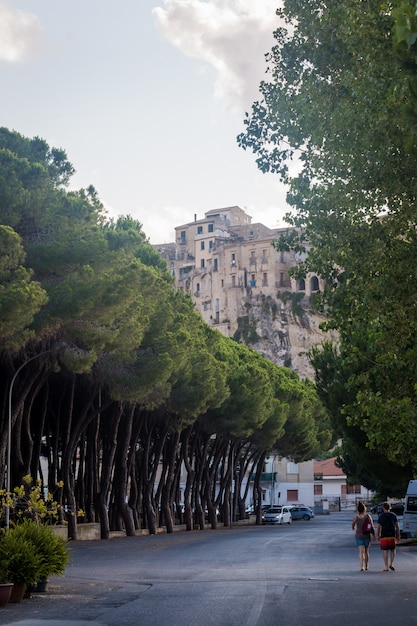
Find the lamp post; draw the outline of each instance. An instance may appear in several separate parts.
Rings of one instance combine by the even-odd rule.
[[[7,466],[6,490],[9,495],[11,488],[11,452],[12,430],[12,395],[14,383],[18,375],[23,368],[33,360],[51,352],[51,348],[31,357],[20,366],[16,371],[11,381],[9,390],[8,401],[8,421],[7,454]],[[6,528],[9,528],[10,524],[10,506],[6,505],[5,520]]]

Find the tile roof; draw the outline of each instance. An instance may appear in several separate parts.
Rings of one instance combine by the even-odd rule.
[[[327,459],[323,461],[314,461],[314,474],[321,474],[324,476],[345,476],[343,470],[335,465],[336,457],[332,457],[334,458]]]

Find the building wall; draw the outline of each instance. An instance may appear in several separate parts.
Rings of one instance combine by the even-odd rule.
[[[290,278],[288,271],[297,262],[293,254],[277,251],[271,244],[288,229],[271,229],[259,223],[252,224],[250,216],[239,207],[228,207],[207,212],[204,219],[194,221],[175,228],[176,259],[167,259],[178,289],[191,293],[197,308],[207,323],[216,326],[225,336],[232,336],[237,329],[237,318],[246,314],[245,305],[248,300],[265,296],[276,297],[277,291],[303,291],[307,298],[321,286],[316,276],[308,276],[304,285]],[[161,253],[165,254],[161,246]]]

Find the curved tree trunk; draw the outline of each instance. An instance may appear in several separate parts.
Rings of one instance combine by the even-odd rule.
[[[130,482],[129,505],[133,516],[135,528],[139,529],[142,527],[140,510],[141,506],[141,499],[142,489],[140,467],[137,457],[137,446],[144,423],[144,417],[143,412],[140,407],[136,407],[133,420],[132,432],[127,464],[128,474],[130,478]]]
[[[167,459],[167,472],[165,478],[165,482],[162,489],[161,505],[166,525],[167,533],[173,533],[172,502],[170,498],[172,491],[172,485],[174,477],[176,456],[180,437],[180,432],[173,432],[170,437],[169,446],[166,447]]]
[[[147,436],[145,437],[142,463],[143,479],[143,501],[147,524],[150,534],[156,534],[156,513],[154,503],[154,489],[160,459],[167,433],[166,429],[160,434],[150,422],[153,415],[148,413],[146,418],[147,430]],[[150,447],[152,436],[153,434],[153,440],[152,455],[153,463],[150,462],[151,458]]]
[[[128,536],[134,536],[135,530],[132,512],[127,502],[128,478],[128,452],[131,439],[133,419],[135,409],[135,405],[129,405],[126,409],[119,424],[117,436],[117,447],[115,457],[114,475],[112,483],[113,485],[112,490],[114,498],[114,505],[116,514],[122,518],[125,531]]]
[[[254,502],[254,509],[256,513],[256,524],[261,526],[262,522],[262,489],[260,483],[263,468],[266,454],[263,451],[260,455],[256,465],[256,470],[253,490]]]
[[[110,410],[103,412],[101,433],[102,437],[102,446],[103,452],[101,462],[101,472],[99,486],[99,492],[96,499],[101,529],[101,539],[108,539],[110,535],[110,526],[108,509],[109,505],[108,499],[112,478],[117,441],[117,434],[119,425],[123,412],[123,403],[114,403],[110,406]]]
[[[182,442],[181,443],[181,451],[180,462],[183,461],[187,474],[186,483],[184,491],[184,521],[187,531],[191,531],[193,528],[193,519],[191,501],[191,493],[194,480],[194,470],[192,466],[192,461],[194,457],[193,449],[190,450],[190,440],[193,427],[189,426],[181,435]],[[195,442],[195,436],[192,441]]]

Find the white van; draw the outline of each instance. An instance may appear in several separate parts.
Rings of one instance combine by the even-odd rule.
[[[403,537],[408,538],[413,537],[417,537],[417,480],[410,480],[408,486],[405,500],[405,504],[403,516]]]

